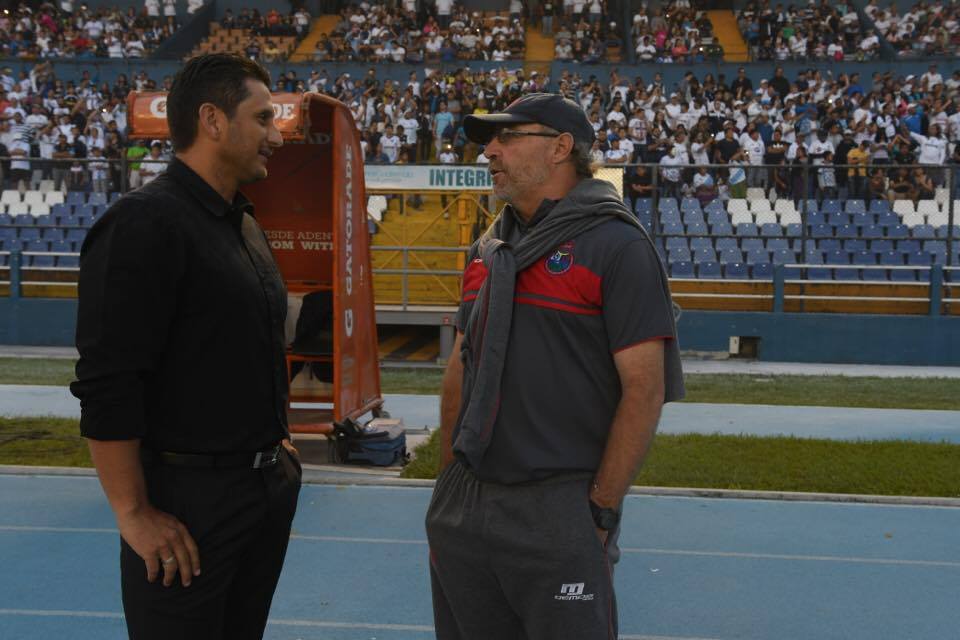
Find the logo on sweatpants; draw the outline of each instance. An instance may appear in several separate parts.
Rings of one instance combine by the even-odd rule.
[[[560,593],[554,596],[555,600],[567,601],[576,600],[589,601],[594,599],[594,594],[584,594],[585,583],[573,583],[569,584],[561,584]]]

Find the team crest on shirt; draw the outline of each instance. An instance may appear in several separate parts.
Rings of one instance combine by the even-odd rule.
[[[548,257],[545,261],[545,267],[548,273],[552,275],[560,275],[569,271],[574,262],[574,255],[573,251],[574,243],[571,241],[560,245],[555,252]]]

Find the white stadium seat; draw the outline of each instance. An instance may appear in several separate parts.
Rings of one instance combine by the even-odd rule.
[[[754,219],[752,215],[747,211],[736,211],[731,214],[731,223],[734,227],[739,224],[744,223],[753,223]]]
[[[12,204],[18,204],[22,202],[22,199],[20,195],[19,191],[14,189],[15,190],[4,190],[0,196],[0,203],[9,205]]]
[[[49,205],[64,203],[64,195],[62,191],[55,191],[51,190],[44,193],[44,202]]]
[[[746,194],[748,200],[765,200],[767,196],[765,191],[761,188],[748,188]]]
[[[930,214],[927,218],[927,223],[935,227],[944,226],[948,224],[949,212],[946,210]],[[960,209],[955,208],[955,217],[960,219]]]
[[[46,204],[42,203],[28,205],[30,206],[29,213],[35,217],[43,215],[49,215],[51,211],[50,206]]]
[[[780,214],[780,224],[784,226],[791,224],[800,224],[802,220],[799,212],[795,211],[788,211]]]
[[[23,200],[26,204],[42,204],[44,201],[44,194],[39,191],[27,191],[22,195],[24,195]]]
[[[755,212],[760,211],[768,211],[772,210],[771,202],[764,197],[756,199],[748,199],[749,206],[751,211]]]
[[[777,217],[775,213],[771,211],[761,211],[756,213],[756,217],[755,220],[757,225],[767,224],[771,223],[775,224],[779,224]]]
[[[934,200],[918,200],[916,212],[925,215],[929,215],[933,213],[939,212],[940,208],[938,203]]]
[[[901,216],[903,216],[908,213],[914,213],[915,211],[914,206],[912,201],[908,200],[896,200],[893,204],[893,211]]]
[[[783,214],[791,212],[797,212],[794,203],[790,200],[785,198],[781,198],[776,201],[774,207],[774,211],[779,214]]]
[[[902,222],[905,225],[911,228],[918,225],[922,225],[926,223],[925,215],[917,212],[912,212],[904,215]]]
[[[742,199],[730,199],[727,204],[727,210],[731,215],[738,212],[748,213],[750,209],[746,200]]]

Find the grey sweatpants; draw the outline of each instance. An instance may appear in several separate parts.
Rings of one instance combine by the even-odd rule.
[[[459,462],[454,462],[438,478],[426,518],[436,634],[439,640],[615,640],[617,636],[617,616],[613,582],[613,565],[620,555],[616,546],[617,531],[611,533],[605,548],[597,535],[587,499],[591,474],[572,474],[523,485],[503,485],[480,481]]]

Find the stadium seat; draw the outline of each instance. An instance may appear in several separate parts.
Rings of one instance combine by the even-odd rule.
[[[727,204],[727,210],[732,216],[737,213],[749,213],[750,211],[747,200],[741,199],[730,199]]]
[[[904,265],[904,258],[902,253],[895,251],[887,251],[879,254],[880,262],[881,265],[894,266],[900,266]]]
[[[37,217],[44,215],[48,215],[52,212],[50,206],[44,203],[38,203],[36,204],[31,204],[30,206],[29,213],[34,216]]]
[[[66,193],[65,202],[69,204],[75,205],[86,204],[86,194],[82,192],[72,191]]]
[[[698,236],[690,238],[689,246],[692,251],[704,248],[714,249],[714,241],[710,237]]]
[[[711,229],[711,233],[715,236],[728,236],[734,234],[733,227],[729,222],[723,222],[710,225]]]
[[[771,238],[766,241],[766,249],[771,252],[786,249],[790,249],[790,241],[785,238]]]
[[[863,281],[888,281],[888,274],[886,269],[876,268],[865,268],[861,270]]]
[[[751,222],[745,222],[736,224],[736,234],[739,236],[758,236],[759,234],[757,225]]]
[[[771,211],[762,211],[756,213],[755,220],[756,224],[761,226],[768,224],[773,224],[779,226],[779,221],[777,215]]]
[[[681,212],[692,211],[701,211],[701,206],[699,200],[692,198],[685,198],[681,201],[680,208]]]
[[[758,250],[762,251],[765,250],[765,243],[763,239],[759,238],[746,238],[741,240],[740,245],[740,249],[745,252],[749,252],[754,250]]]
[[[876,214],[878,215],[877,224],[884,227],[896,226],[900,224],[900,217],[895,213],[888,211],[887,212],[883,212]]]
[[[767,262],[752,264],[752,278],[760,280],[772,280],[774,271],[772,263]]]
[[[820,211],[819,205],[815,199],[807,199],[805,203],[807,213],[816,212]],[[798,210],[802,210],[800,204],[797,204]]]
[[[726,214],[727,212],[722,201],[718,200],[712,200],[703,208],[704,212],[710,214],[710,213],[717,212]]]
[[[44,180],[41,180],[38,186],[38,190],[42,192],[47,193],[54,192],[55,186],[55,181],[48,179]]]
[[[711,225],[729,222],[729,217],[723,209],[719,211],[706,209],[705,212],[707,215],[707,223]]]
[[[825,264],[832,265],[845,265],[850,264],[850,256],[846,251],[840,250],[827,252],[825,256]]]
[[[739,249],[739,244],[737,239],[732,237],[718,237],[715,242],[715,247],[718,251],[722,251],[728,249]]]
[[[677,248],[672,250],[668,249],[668,262],[672,264],[678,262],[692,262],[692,256],[691,251],[687,248]]]
[[[13,217],[8,214],[4,213],[0,213],[0,225],[13,225]]]
[[[637,198],[634,205],[635,211],[639,213],[640,211],[652,212],[653,208],[653,202],[651,198]]]
[[[811,212],[807,212],[806,219],[808,226],[815,226],[819,225],[826,224],[826,215],[816,211]]]
[[[39,241],[41,236],[41,229],[34,227],[21,227],[19,233],[19,240],[23,242],[32,241]]]
[[[855,253],[868,250],[867,241],[861,238],[852,238],[850,239],[843,240],[842,245],[842,249],[850,253]]]
[[[896,200],[893,204],[893,212],[901,216],[902,217],[909,213],[915,213],[915,210],[913,202],[909,200]]]
[[[816,238],[826,238],[833,237],[833,227],[829,225],[825,224],[819,224],[811,227],[810,233],[809,235]]]
[[[77,214],[92,217],[96,216],[98,212],[98,206],[94,204],[85,204],[74,207],[74,212]]]
[[[28,214],[24,213],[13,216],[13,224],[20,226],[33,226],[35,222],[35,218]]]
[[[833,275],[832,270],[824,267],[813,267],[807,269],[807,279],[814,281],[829,281],[833,279]]]
[[[682,213],[682,220],[684,224],[698,224],[702,225],[705,224],[704,216],[700,210],[689,210]]]
[[[921,244],[919,240],[911,239],[905,239],[903,240],[898,240],[896,244],[896,250],[903,254],[907,254],[914,253],[920,250]]]
[[[692,236],[695,235],[700,235],[705,236],[709,235],[708,228],[704,222],[700,221],[688,225],[686,229],[687,234]]]
[[[773,213],[773,209],[769,201],[764,198],[760,200],[748,200],[750,211],[752,214],[756,215],[762,212],[769,212]]]
[[[850,224],[851,219],[849,214],[840,212],[827,213],[827,223],[838,227],[844,225]]]
[[[791,200],[783,198],[776,200],[774,207],[774,211],[781,216],[787,213],[798,213],[794,204]]]
[[[867,211],[866,205],[863,199],[848,199],[844,204],[844,211],[849,214],[859,214],[868,212]]]
[[[825,238],[817,242],[818,249],[826,253],[829,252],[841,251],[843,249],[842,240],[834,238]]]
[[[58,256],[56,262],[56,266],[59,268],[79,268],[79,256]]]
[[[22,201],[19,191],[15,190],[4,190],[0,196],[0,204],[8,205],[21,203]]]
[[[941,206],[941,208],[946,207],[949,201],[949,189],[940,187],[935,189],[935,202]]]
[[[761,263],[769,263],[770,259],[770,256],[766,249],[752,249],[746,252],[746,263],[749,265],[755,265]]]
[[[59,191],[54,191],[50,191],[44,192],[44,203],[52,206],[55,205],[64,203],[64,196],[63,192]]]
[[[792,211],[794,212],[787,212],[780,214],[779,219],[781,225],[801,224],[801,217],[798,212]]]
[[[721,250],[719,258],[719,262],[724,265],[743,262],[743,257],[742,253],[739,249],[731,248]]]
[[[668,210],[659,212],[659,216],[660,224],[663,225],[670,223],[678,223],[683,222],[679,211]]]
[[[912,228],[912,238],[929,239],[935,237],[935,230],[933,226],[928,224],[921,224]]]
[[[680,278],[692,278],[695,276],[694,271],[694,267],[692,262],[672,262],[670,265],[670,273],[671,277]]]
[[[826,214],[829,214],[841,212],[843,208],[842,203],[838,200],[828,199],[830,200],[824,200],[821,204],[819,211]]]
[[[894,251],[895,246],[893,240],[881,239],[869,241],[869,249],[875,253],[880,254]]]
[[[845,224],[838,227],[836,235],[839,238],[854,238],[858,237],[859,233],[858,229],[855,225],[849,224]]]
[[[50,243],[50,251],[54,253],[68,253],[72,252],[72,248],[71,243],[61,240],[59,241],[54,241]]]
[[[860,237],[870,240],[884,237],[884,228],[875,224],[868,225],[865,225],[860,228]]]
[[[761,235],[765,237],[780,237],[782,234],[782,227],[775,222],[769,223],[770,222],[762,224],[761,229]]]
[[[73,206],[63,203],[56,203],[51,206],[51,214],[56,217],[59,218],[71,215],[73,212]]]
[[[724,277],[728,279],[749,279],[749,269],[747,265],[741,262],[736,262],[734,263],[729,263],[724,266]]]
[[[916,213],[922,215],[926,216],[940,212],[939,204],[934,200],[920,200],[917,202]]]
[[[927,223],[934,227],[938,227],[947,224],[949,220],[949,211],[939,211],[941,212],[932,213],[927,216]],[[956,210],[955,214],[960,220],[960,210]]]
[[[874,214],[863,212],[858,212],[851,215],[851,223],[861,227],[875,225],[876,218]]]
[[[59,242],[64,240],[65,235],[65,231],[60,228],[49,228],[41,229],[41,237],[44,241],[53,242]]]
[[[926,218],[922,213],[908,213],[903,216],[902,224],[906,226],[911,228],[916,226],[921,225],[926,223]]]
[[[73,228],[67,230],[65,240],[75,243],[82,243],[85,238],[87,233],[86,229]]]
[[[34,191],[30,190],[23,193],[23,202],[29,205],[38,204],[44,204],[44,194],[39,191]]]
[[[838,268],[833,270],[834,272],[834,280],[849,281],[860,280],[860,270],[852,268]]]
[[[696,265],[703,262],[717,262],[717,255],[713,248],[707,248],[703,247],[693,251],[693,260]]]
[[[772,263],[775,265],[793,264],[797,262],[795,253],[787,249],[782,249],[773,252],[772,256]]]
[[[677,221],[676,222],[672,222],[661,225],[660,233],[666,235],[684,235],[684,228],[681,222]]]
[[[747,188],[746,195],[747,199],[752,201],[757,200],[766,200],[766,195],[765,191],[761,188]]]
[[[908,254],[907,255],[907,264],[914,266],[929,266],[933,264],[932,257],[930,253],[921,250]]]
[[[916,271],[913,269],[890,269],[890,280],[895,281],[908,282],[912,282],[916,281],[917,277]]]
[[[722,277],[721,267],[719,263],[712,261],[700,262],[697,270],[699,278],[706,279],[718,279]]]
[[[689,249],[689,242],[687,238],[683,237],[667,237],[665,240],[665,246],[668,251],[671,251],[677,249]]]
[[[107,194],[102,192],[93,192],[89,194],[88,203],[99,205],[107,205]]]
[[[949,237],[949,226],[945,224],[937,227],[936,232],[936,237],[945,239]],[[953,234],[954,238],[960,238],[960,225],[954,225],[954,232]]]
[[[877,265],[877,256],[873,251],[861,250],[853,253],[853,264],[860,265]]]
[[[869,204],[868,210],[872,213],[877,214],[882,214],[891,212],[891,208],[887,200],[872,200]]]
[[[887,238],[905,238],[909,237],[909,228],[906,226],[901,224],[887,228]]]
[[[740,211],[731,212],[730,218],[731,222],[735,227],[741,224],[750,223],[754,223],[754,218],[752,214],[748,212]]]
[[[944,265],[946,262],[946,242],[935,240],[928,240],[923,243],[922,251],[929,253],[931,255],[934,264]]]
[[[802,237],[802,233],[803,229],[802,224],[798,223],[791,223],[786,225],[785,234],[788,237],[795,237],[797,238]]]

